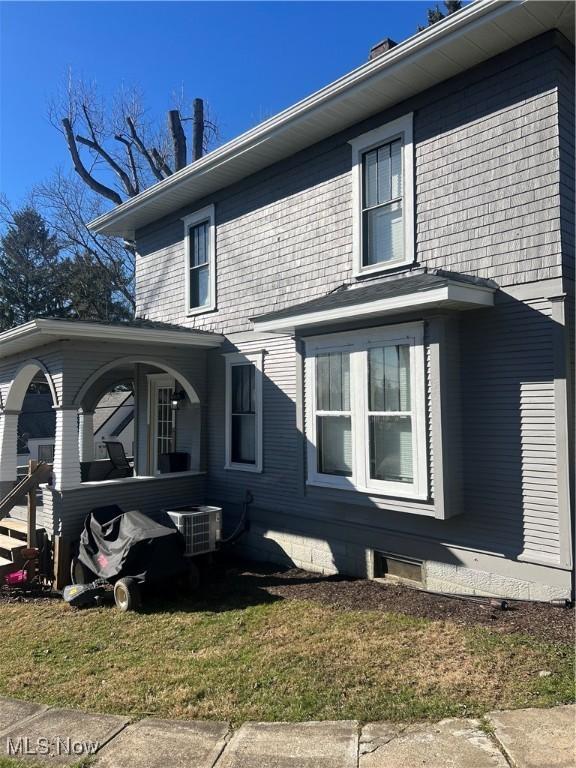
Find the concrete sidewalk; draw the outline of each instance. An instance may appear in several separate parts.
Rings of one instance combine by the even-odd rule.
[[[125,717],[82,713],[0,698],[0,756],[10,755],[42,765],[69,766],[92,754],[95,768],[508,768],[576,768],[576,707],[572,705],[545,710],[533,709],[490,713],[483,724],[473,719],[449,719],[433,724],[403,725],[383,722],[360,725],[354,721],[291,723],[246,723],[233,732],[228,723],[147,719],[134,722]]]

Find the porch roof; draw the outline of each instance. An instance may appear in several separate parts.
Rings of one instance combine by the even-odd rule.
[[[460,279],[440,273],[425,273],[367,284],[345,287],[323,296],[285,309],[252,318],[254,330],[290,334],[306,328],[312,329],[349,320],[359,320],[415,310],[440,307],[448,309],[472,309],[493,305],[496,285],[490,281],[470,278]]]
[[[185,328],[165,323],[136,319],[132,321],[111,324],[95,321],[84,321],[49,319],[37,319],[0,333],[0,359],[17,353],[33,349],[55,341],[74,340],[101,342],[131,342],[145,344],[169,344],[173,346],[181,346],[211,348],[218,347],[224,340],[223,336],[212,332]]]

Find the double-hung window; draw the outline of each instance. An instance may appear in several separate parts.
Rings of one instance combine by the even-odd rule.
[[[215,239],[214,206],[209,206],[184,218],[185,233],[186,275],[186,315],[193,315],[212,310],[215,306]]]
[[[260,472],[262,468],[262,354],[246,355],[233,353],[226,356],[226,468]]]
[[[353,150],[354,269],[356,276],[408,264],[413,261],[414,243],[412,113],[402,118],[350,141]]]
[[[401,497],[427,498],[427,484],[425,405],[425,370],[422,323],[412,323],[314,338],[306,341],[306,426],[308,449],[308,483]]]

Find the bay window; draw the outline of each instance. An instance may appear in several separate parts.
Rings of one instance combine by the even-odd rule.
[[[425,405],[425,378],[423,328],[421,322],[314,338],[306,341],[306,392],[308,455],[308,483],[395,496],[426,498],[427,492]]]

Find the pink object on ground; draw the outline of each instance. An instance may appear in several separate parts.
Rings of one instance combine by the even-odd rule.
[[[5,576],[5,583],[9,586],[13,586],[21,584],[27,582],[27,574],[25,570],[19,570]]]

